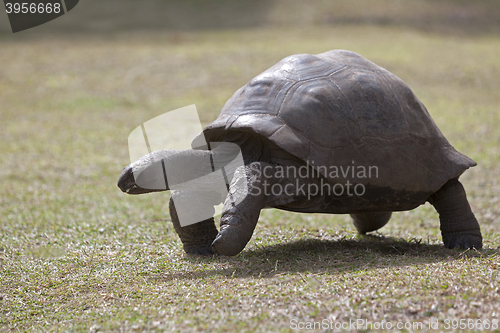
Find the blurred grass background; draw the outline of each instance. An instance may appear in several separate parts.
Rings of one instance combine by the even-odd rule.
[[[6,19],[0,20],[0,175],[3,179],[0,200],[0,326],[5,331],[171,330],[194,331],[288,331],[291,319],[307,320],[363,318],[420,321],[469,318],[498,319],[499,292],[500,144],[500,3],[495,0],[460,1],[445,0],[263,1],[81,1],[70,13],[45,25],[12,35]],[[126,197],[115,185],[123,166],[129,163],[127,137],[132,129],[159,114],[195,103],[205,126],[216,118],[222,106],[235,90],[285,56],[297,53],[317,53],[339,48],[355,51],[394,73],[410,85],[453,146],[479,163],[461,177],[485,238],[485,250],[466,255],[440,247],[438,216],[428,204],[410,212],[397,213],[381,231],[385,238],[358,239],[348,216],[296,214],[272,210],[264,211],[251,244],[236,258],[197,259],[183,257],[180,243],[168,221],[167,194]]]

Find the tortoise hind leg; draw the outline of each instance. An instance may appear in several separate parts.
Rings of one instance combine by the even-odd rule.
[[[456,179],[452,179],[440,188],[437,192],[430,196],[428,200],[435,208],[439,214],[441,231],[444,245],[448,248],[456,248],[467,249],[474,248],[478,249],[482,248],[482,238],[479,225],[473,213],[467,200],[466,193],[461,183]]]
[[[381,228],[387,224],[391,217],[392,212],[369,212],[371,213],[366,213],[350,214],[353,220],[354,225],[360,234],[365,234],[368,232],[374,231]]]

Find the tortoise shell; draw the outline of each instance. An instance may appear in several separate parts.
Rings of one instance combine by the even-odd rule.
[[[356,53],[343,50],[334,50],[315,55],[301,54],[289,56],[254,78],[239,90],[227,101],[218,118],[204,129],[203,133],[207,142],[218,141],[227,133],[237,131],[249,132],[265,137],[280,148],[318,170],[328,182],[333,184],[345,179],[366,185],[366,195],[345,202],[336,212],[343,213],[357,211],[390,210],[403,210],[412,209],[424,202],[450,179],[457,178],[468,168],[477,165],[473,160],[455,150],[438,128],[424,106],[403,81],[393,74]],[[378,171],[368,177],[359,177],[362,167]],[[340,168],[350,171],[339,175]]]

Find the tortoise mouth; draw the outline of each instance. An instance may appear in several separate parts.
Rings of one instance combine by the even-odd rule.
[[[133,174],[132,168],[128,166],[124,168],[124,169],[118,180],[117,185],[121,190],[123,192],[132,194],[134,188],[137,187]]]
[[[122,191],[128,194],[133,195],[143,194],[153,192],[156,190],[151,190],[140,188],[140,187],[136,185],[132,185],[134,186],[128,188],[124,190],[122,188]]]
[[[136,194],[141,194],[146,193],[149,191],[140,187],[136,184],[135,179],[133,172],[133,168],[130,166],[126,166],[128,167],[125,167],[117,183],[117,185],[121,190],[122,192],[133,195]]]

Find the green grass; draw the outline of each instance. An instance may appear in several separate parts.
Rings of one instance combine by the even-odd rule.
[[[436,7],[422,0],[424,14],[437,7],[431,26],[414,18],[405,21],[403,13],[416,8],[404,1],[387,13],[390,22],[345,20],[344,24],[330,24],[337,14],[324,2],[324,11],[313,9],[300,25],[292,22],[300,1],[281,11],[276,7],[269,14],[274,23],[245,29],[137,32],[99,36],[82,34],[16,38],[0,36],[0,176],[2,180],[0,203],[0,331],[111,331],[248,332],[291,331],[291,321],[304,322],[331,320],[339,323],[360,320],[427,324],[437,318],[442,332],[446,320],[474,319],[500,320],[500,166],[500,61],[500,35],[491,32],[479,33],[476,26],[453,33],[451,24],[435,26],[440,13],[448,13],[449,2],[438,1]],[[298,53],[317,53],[336,48],[350,49],[385,67],[406,81],[427,107],[437,124],[455,147],[478,162],[478,166],[466,172],[461,178],[482,229],[485,249],[478,251],[447,250],[442,246],[437,215],[429,204],[410,212],[395,213],[390,223],[374,236],[358,238],[348,216],[291,213],[274,210],[264,210],[252,241],[237,257],[192,258],[183,255],[182,246],[169,221],[166,193],[126,197],[116,186],[117,177],[128,161],[127,136],[133,128],[157,115],[190,104],[196,104],[204,125],[215,119],[225,101],[243,84],[287,55]],[[494,15],[496,11],[483,6],[471,13]],[[359,17],[383,16],[383,9]]]

